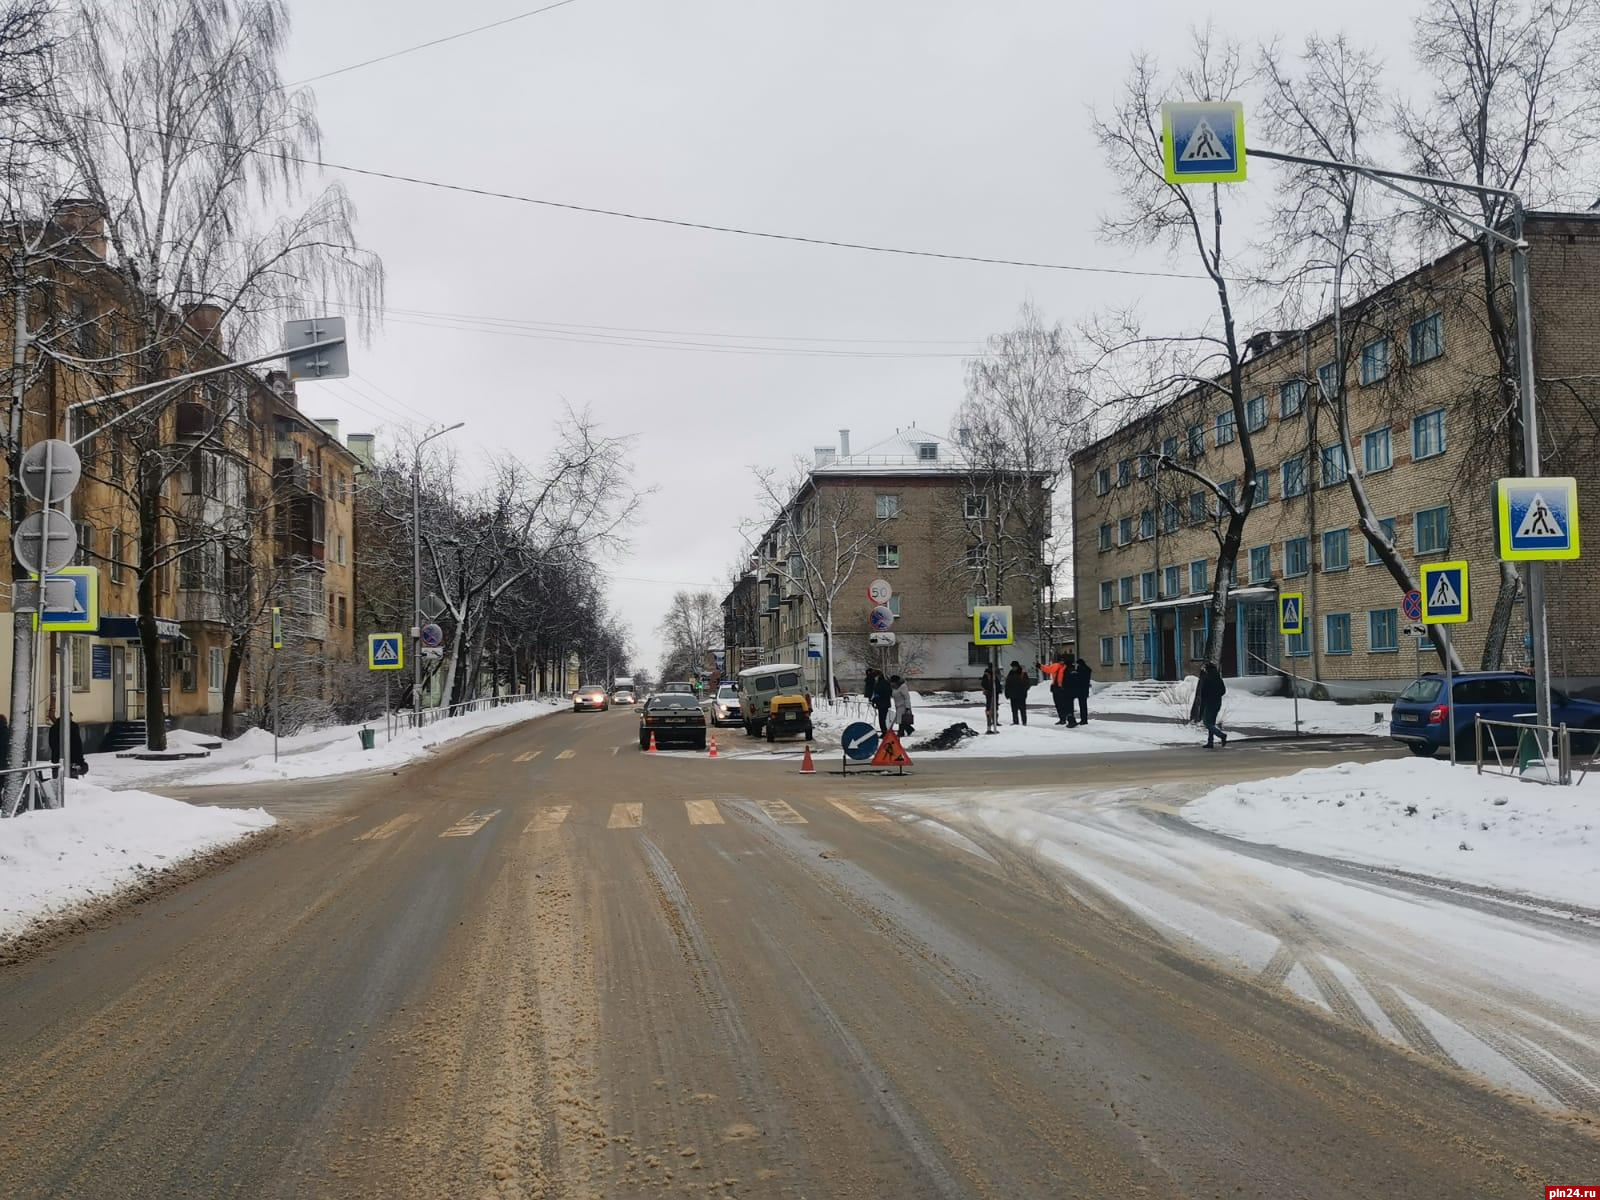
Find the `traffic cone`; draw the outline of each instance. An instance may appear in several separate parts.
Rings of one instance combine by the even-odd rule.
[[[714,759],[719,757],[716,740],[714,734],[710,737],[708,757]]]
[[[800,773],[805,774],[815,774],[815,769],[812,758],[811,747],[807,743],[805,750]]]
[[[656,735],[653,730],[650,735],[650,741],[647,753],[654,754],[658,753],[657,746]]]

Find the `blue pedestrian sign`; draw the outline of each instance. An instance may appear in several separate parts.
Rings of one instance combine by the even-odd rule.
[[[973,642],[979,645],[1006,645],[1015,642],[1012,607],[1008,605],[976,606],[973,613]]]
[[[401,670],[404,664],[403,637],[400,633],[369,634],[368,642],[370,670]]]
[[[1464,623],[1469,620],[1468,566],[1466,560],[1424,565],[1422,569],[1422,621],[1426,624],[1441,624]]]
[[[1243,104],[1236,102],[1182,102],[1162,104],[1164,175],[1167,182],[1175,184],[1241,182],[1246,179],[1246,155]]]
[[[37,619],[38,628],[47,632],[96,632],[99,625],[99,569],[94,567],[80,566],[63,568],[46,576],[43,591],[41,611]]]
[[[1572,477],[1501,478],[1496,485],[1496,506],[1500,556],[1502,561],[1567,560],[1580,558],[1580,545],[1576,479]]]
[[[1298,636],[1304,634],[1304,593],[1282,593],[1279,598],[1280,618],[1280,633],[1286,636]]]

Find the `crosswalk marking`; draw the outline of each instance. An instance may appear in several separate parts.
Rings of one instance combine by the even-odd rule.
[[[781,800],[757,801],[759,806],[766,815],[777,823],[788,824],[801,824],[808,823],[807,819],[786,802]]]
[[[351,841],[384,840],[399,832],[420,819],[420,813],[406,813],[392,818],[385,822],[356,836]]]
[[[639,827],[642,823],[642,803],[634,802],[632,803],[616,803],[612,807],[607,824],[608,828],[630,828]]]
[[[524,833],[550,830],[558,827],[564,823],[570,811],[570,805],[543,806],[537,809],[533,821],[525,828]]]
[[[542,754],[542,750],[533,750],[518,755],[512,760],[516,763],[525,763],[537,758]]]
[[[461,819],[438,836],[443,837],[470,837],[481,829],[501,811],[497,810],[478,810]]]
[[[841,812],[859,822],[866,823],[887,823],[890,819],[879,812],[852,801],[835,798],[830,798],[829,803]]]
[[[577,752],[572,749],[568,749],[562,751],[556,756],[558,760],[564,760],[573,758]]]
[[[713,800],[686,800],[685,805],[690,825],[725,824],[724,819]]]
[[[477,765],[482,765],[492,761],[502,756],[502,752],[492,752],[477,760]]]

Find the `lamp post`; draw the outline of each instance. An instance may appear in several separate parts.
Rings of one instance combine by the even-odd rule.
[[[422,449],[428,442],[464,426],[466,422],[457,422],[425,436],[418,441],[414,450],[413,481],[413,624],[411,629],[413,670],[415,674],[413,709],[420,713],[422,704],[420,639],[422,622],[421,595],[420,477],[420,465]]]

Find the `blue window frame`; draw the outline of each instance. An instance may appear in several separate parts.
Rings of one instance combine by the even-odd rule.
[[[1398,648],[1398,610],[1393,608],[1369,611],[1369,651],[1375,653],[1397,652]]]
[[[1153,452],[1147,451],[1141,453],[1138,457],[1137,473],[1140,478],[1148,478],[1155,470],[1155,456]]]
[[[1360,351],[1358,370],[1359,380],[1362,386],[1370,386],[1380,381],[1388,375],[1390,359],[1390,340],[1386,337],[1381,337],[1364,344]]]
[[[1195,425],[1190,427],[1187,432],[1188,454],[1191,459],[1197,459],[1204,456],[1206,448],[1206,437],[1204,425]]]
[[[1124,546],[1129,544],[1133,539],[1133,519],[1130,515],[1119,518],[1118,525],[1118,544]]]
[[[1336,362],[1330,361],[1317,368],[1316,374],[1323,396],[1329,399],[1336,397],[1338,389],[1339,373]]]
[[[1446,448],[1445,415],[1443,408],[1415,416],[1412,422],[1413,448],[1413,459],[1421,460],[1442,454]]]
[[[1110,469],[1106,467],[1100,467],[1095,474],[1094,490],[1097,496],[1105,496],[1110,489]]]
[[[1322,485],[1329,486],[1343,482],[1348,477],[1348,457],[1346,448],[1341,442],[1321,448],[1321,467]]]
[[[1282,487],[1282,494],[1285,499],[1301,496],[1307,489],[1306,459],[1302,454],[1284,461],[1281,467]]]
[[[1292,657],[1308,657],[1310,653],[1310,640],[1308,634],[1304,633],[1303,628],[1301,633],[1286,636],[1286,653]]]
[[[1120,603],[1126,605],[1134,602],[1134,576],[1122,576],[1119,581],[1119,593]]]
[[[1189,519],[1191,524],[1199,524],[1204,523],[1207,517],[1207,509],[1206,496],[1204,492],[1197,491],[1190,494],[1189,499]]]
[[[1370,474],[1387,470],[1392,464],[1392,441],[1390,429],[1386,427],[1367,432],[1363,438],[1363,469]]]
[[[1446,551],[1449,543],[1449,509],[1447,505],[1416,512],[1414,520],[1415,551],[1417,555]]]
[[[1098,548],[1100,552],[1108,551],[1112,545],[1112,528],[1109,522],[1101,524],[1098,528]]]
[[[1099,609],[1103,612],[1112,608],[1114,600],[1114,585],[1112,581],[1107,580],[1099,582]]]
[[[1305,381],[1300,379],[1286,381],[1279,386],[1279,396],[1280,418],[1287,418],[1299,415],[1304,409]]]
[[[1117,467],[1117,487],[1125,487],[1129,485],[1131,478],[1131,460],[1127,459],[1123,459],[1118,462]]]
[[[1260,507],[1268,503],[1270,499],[1270,469],[1260,469],[1255,474],[1255,489],[1253,497],[1252,507]]]
[[[1140,591],[1142,600],[1147,602],[1157,599],[1157,574],[1153,569],[1141,573],[1140,580]]]
[[[1249,431],[1254,432],[1262,429],[1267,425],[1268,417],[1267,398],[1263,393],[1249,398],[1246,402],[1246,426]]]
[[[1322,571],[1327,572],[1347,569],[1349,565],[1348,550],[1348,529],[1325,531],[1322,536]]]
[[[1178,504],[1173,501],[1165,501],[1162,506],[1162,526],[1163,532],[1170,533],[1176,531],[1181,523],[1181,512]]]
[[[1271,579],[1271,545],[1252,547],[1249,553],[1249,582],[1254,583],[1262,583]]]
[[[1396,521],[1393,517],[1379,519],[1378,524],[1391,545],[1395,542]],[[1366,547],[1366,564],[1371,565],[1381,564],[1382,560],[1373,544],[1363,536]]]
[[[1230,410],[1218,414],[1215,419],[1215,431],[1214,440],[1218,447],[1234,442],[1236,434],[1234,413]]]
[[[1307,537],[1297,537],[1284,541],[1284,577],[1302,576],[1309,572],[1309,545]]]
[[[1194,594],[1203,594],[1209,591],[1209,562],[1205,559],[1197,559],[1190,562],[1189,567],[1189,591]]]
[[[1141,512],[1139,519],[1139,538],[1146,539],[1153,537],[1155,533],[1155,519],[1154,514],[1151,510],[1147,509]]]
[[[1178,441],[1177,437],[1173,436],[1164,439],[1161,445],[1161,455],[1170,459],[1176,459],[1178,452]]]
[[[1409,356],[1412,364],[1420,364],[1439,357],[1443,354],[1442,322],[1442,313],[1434,312],[1412,323],[1409,328]]]
[[[1235,480],[1230,479],[1219,485],[1220,491],[1230,504],[1235,502],[1236,484]],[[1222,514],[1223,510],[1220,500],[1217,505],[1218,516]]]
[[[1104,636],[1099,639],[1100,665],[1109,665],[1113,664],[1114,648],[1114,637]]]
[[[1350,615],[1346,613],[1327,614],[1325,623],[1326,631],[1326,650],[1329,655],[1347,655],[1352,652],[1350,622]]]
[[[1177,597],[1181,592],[1181,582],[1182,568],[1176,564],[1163,568],[1163,591],[1166,598]]]
[[[1120,663],[1124,665],[1131,665],[1133,640],[1131,634],[1122,634],[1119,639]]]

